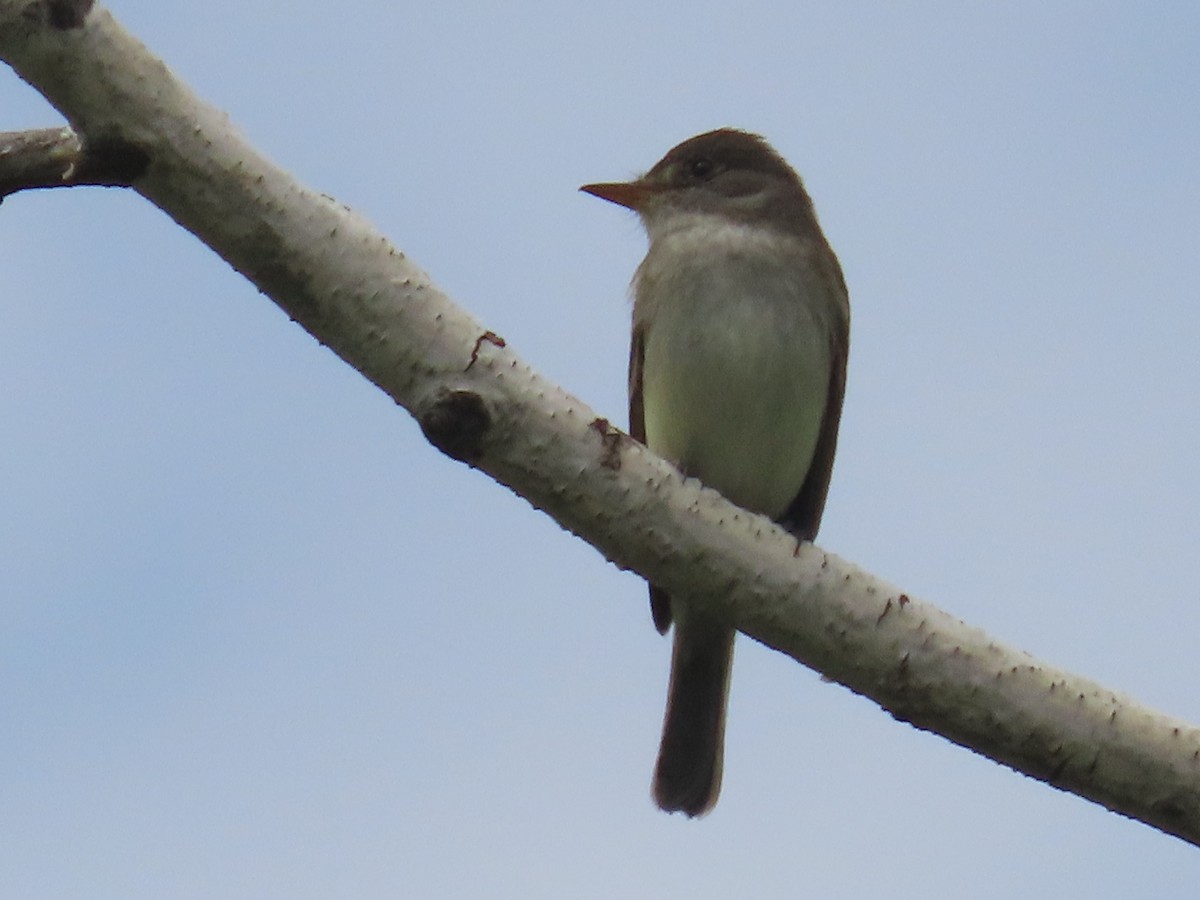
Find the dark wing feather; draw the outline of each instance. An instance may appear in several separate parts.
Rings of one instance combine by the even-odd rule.
[[[800,539],[811,541],[815,539],[820,525],[832,472],[846,382],[846,368],[848,353],[848,323],[840,323],[831,338],[831,374],[826,403],[817,444],[805,481],[796,497],[779,521]]]
[[[642,373],[644,356],[644,344],[643,327],[635,325],[632,334],[629,366],[628,385],[629,407],[629,433],[636,440],[645,445],[645,433],[643,403]]]
[[[632,335],[629,365],[628,393],[629,397],[629,434],[644,445],[646,440],[643,406],[643,392],[642,375],[644,355],[644,331],[642,326],[635,324]],[[649,585],[649,589],[652,618],[656,628],[661,634],[665,634],[671,624],[672,619],[669,595],[653,585]]]

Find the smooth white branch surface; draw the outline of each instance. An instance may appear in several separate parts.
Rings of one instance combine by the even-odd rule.
[[[541,378],[495,335],[454,304],[367,222],[332,199],[301,186],[248,145],[220,112],[203,103],[104,10],[76,0],[0,0],[0,56],[62,112],[86,148],[101,146],[121,159],[143,160],[131,186],[215,250],[313,335],[415,415],[436,446],[492,475],[622,566],[633,569],[671,590],[685,592],[744,632],[877,702],[896,716],[1042,780],[1200,845],[1200,730],[1010,648],[817,547],[801,546],[772,522],[738,509],[647,452],[562,389]]]

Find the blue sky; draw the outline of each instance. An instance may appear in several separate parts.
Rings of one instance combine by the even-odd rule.
[[[735,669],[723,799],[701,822],[660,815],[648,797],[670,649],[650,625],[643,586],[494,482],[433,452],[407,414],[304,333],[198,241],[131,192],[93,189],[19,195],[0,206],[0,673],[0,872],[14,898],[434,896],[549,897],[1191,897],[1200,878],[1197,850],[919,732],[779,655],[741,638]],[[1190,721],[1200,723],[1200,595],[1193,572],[1200,531],[1196,386],[1200,380],[1200,8],[1193,4],[705,4],[362,4],[332,12],[320,4],[166,4],[127,0],[112,11],[266,153],[308,184],[360,210],[522,357],[612,419],[623,422],[629,278],[645,247],[634,216],[576,192],[577,185],[638,173],[682,138],[724,124],[763,132],[802,174],[848,277],[854,318],[843,434],[820,544],[1006,641]],[[0,71],[0,130],[54,124],[58,116],[7,70]]]

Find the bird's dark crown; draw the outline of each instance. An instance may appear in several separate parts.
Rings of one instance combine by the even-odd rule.
[[[731,128],[721,128],[691,138],[674,147],[643,177],[645,181],[665,183],[681,187],[710,180],[721,172],[734,171],[754,173],[796,184],[800,183],[797,175],[781,156],[759,135]]]

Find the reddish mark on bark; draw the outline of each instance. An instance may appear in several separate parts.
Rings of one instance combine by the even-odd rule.
[[[600,435],[603,451],[600,463],[603,467],[616,471],[620,469],[621,463],[619,452],[620,444],[624,434],[612,425],[607,418],[595,418],[588,426]]]
[[[470,356],[470,360],[465,370],[469,370],[477,361],[482,345],[486,342],[500,348],[506,347],[506,341],[501,337],[489,329],[476,339],[475,343]]]

